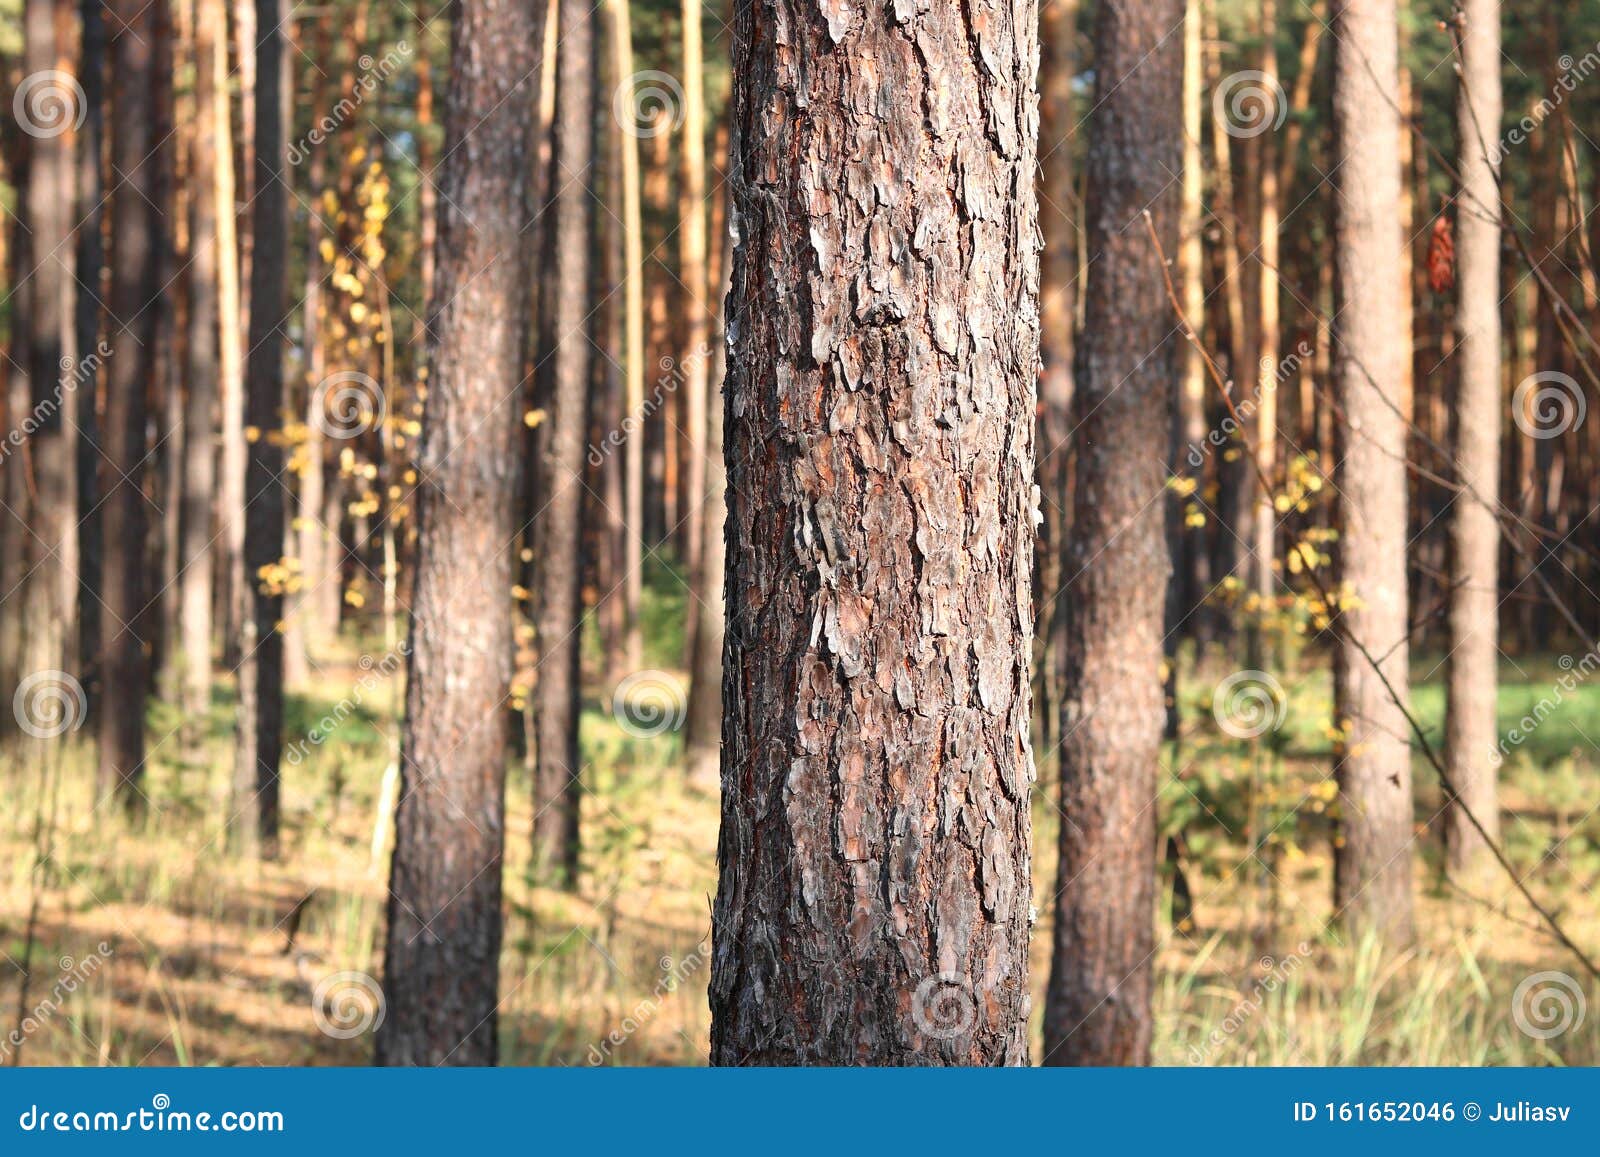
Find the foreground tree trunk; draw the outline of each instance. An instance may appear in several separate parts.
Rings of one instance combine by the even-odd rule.
[[[587,292],[593,230],[590,187],[593,146],[594,14],[588,4],[568,3],[559,6],[556,165],[554,317],[554,384],[542,475],[547,490],[537,556],[541,567],[538,640],[540,660],[535,709],[536,742],[534,856],[536,878],[575,887],[579,864],[580,769],[579,728],[583,478],[591,352]]]
[[[155,208],[156,165],[150,159],[154,149],[155,7],[142,0],[120,0],[111,11],[114,101],[111,106],[111,165],[118,178],[112,196],[112,281],[109,302],[112,326],[106,410],[106,498],[104,504],[104,583],[101,640],[102,699],[99,736],[99,778],[102,797],[113,792],[130,811],[143,809],[144,707],[150,669],[140,629],[145,597],[147,501],[141,491],[145,468],[146,391],[153,375],[158,285],[155,276],[160,220]]]
[[[398,1065],[493,1065],[497,1056],[497,1003],[507,738],[503,710],[510,691],[514,528],[518,482],[519,403],[529,308],[525,238],[544,5],[536,0],[461,0],[455,7],[450,88],[445,103],[436,281],[430,308],[429,388],[420,463],[418,547],[402,759],[403,779],[391,873],[384,983],[389,1013],[377,1037],[377,1062]]]
[[[1029,744],[1034,410],[1038,355],[1033,4],[993,7],[970,28],[955,6],[824,6],[825,19],[795,19],[777,0],[753,0],[736,10],[731,179],[738,239],[729,304],[730,352],[725,414],[729,509],[721,828],[711,991],[713,1064],[1024,1064],[1027,1058],[1031,749]]]
[[[1182,152],[1183,0],[1135,0],[1101,4],[1095,30],[1096,89],[1087,169],[1086,228],[1089,276],[1075,407],[1077,488],[1067,572],[1067,676],[1062,728],[1060,869],[1054,949],[1045,1016],[1045,1064],[1145,1064],[1149,1057],[1156,837],[1154,798],[1165,711],[1161,665],[1166,582],[1170,569],[1164,519],[1165,455],[1160,441],[1171,429],[1177,367],[1162,267],[1140,214],[1148,212],[1167,255],[1176,253]]]
[[[246,424],[257,433],[249,444],[246,474],[245,543],[246,609],[240,636],[238,725],[229,842],[240,851],[270,859],[277,856],[283,713],[283,581],[270,573],[282,555],[289,480],[285,478],[281,431],[286,406],[283,359],[287,308],[287,240],[286,113],[289,95],[286,39],[279,0],[256,0],[257,26],[265,32],[256,46],[257,82],[254,121],[254,183],[257,190],[251,220],[254,254],[250,277],[249,349],[246,372]]]
[[[1345,733],[1336,759],[1342,839],[1336,850],[1335,907],[1352,928],[1400,944],[1412,936],[1411,861],[1413,807],[1408,725],[1404,713],[1361,649],[1381,660],[1383,673],[1403,698],[1408,680],[1405,435],[1401,406],[1406,360],[1401,280],[1400,173],[1396,13],[1394,0],[1344,0],[1335,6],[1334,107],[1338,206],[1335,242],[1337,300],[1333,374],[1339,405],[1346,418],[1334,481],[1340,497],[1339,582],[1347,601],[1341,612],[1335,663],[1336,712]]]
[[[1457,128],[1461,185],[1455,216],[1459,303],[1457,321],[1460,383],[1454,418],[1458,481],[1469,491],[1455,498],[1451,518],[1451,589],[1446,757],[1451,785],[1492,838],[1499,827],[1496,781],[1499,533],[1495,509],[1500,494],[1501,366],[1499,197],[1495,166],[1487,152],[1499,143],[1502,108],[1500,73],[1500,6],[1498,0],[1466,0],[1462,8],[1461,69],[1457,98]],[[1447,867],[1452,877],[1468,881],[1487,863],[1485,843],[1459,805],[1446,808]]]

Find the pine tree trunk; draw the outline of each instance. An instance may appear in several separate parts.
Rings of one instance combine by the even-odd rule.
[[[180,616],[185,759],[192,766],[202,762],[206,715],[210,701],[213,624],[212,510],[216,492],[216,428],[220,393],[220,318],[218,310],[218,220],[233,213],[231,160],[226,174],[221,170],[218,143],[228,119],[226,12],[223,0],[197,0],[195,27],[195,114],[189,172],[191,184],[187,395],[184,418],[186,435],[181,503]]]
[[[113,793],[129,811],[143,811],[144,706],[149,684],[149,666],[140,629],[145,600],[147,502],[141,491],[145,452],[146,393],[153,375],[158,285],[155,274],[161,224],[155,205],[156,166],[148,162],[155,147],[155,23],[153,6],[142,0],[117,0],[111,12],[114,99],[111,103],[111,164],[119,182],[112,192],[111,355],[108,360],[105,451],[108,465],[104,509],[104,600],[101,636],[102,702],[99,737],[99,779],[102,798]]]
[[[446,98],[436,279],[430,310],[429,382],[419,474],[418,548],[402,765],[404,775],[391,874],[384,984],[389,1012],[377,1038],[377,1061],[393,1065],[488,1065],[497,1061],[497,1009],[507,735],[503,712],[511,681],[513,537],[518,485],[519,401],[513,386],[522,379],[529,312],[526,222],[534,162],[532,134],[544,6],[536,1],[460,0],[452,33],[452,82]]]
[[[1413,807],[1408,723],[1361,648],[1380,660],[1383,672],[1402,697],[1407,693],[1409,644],[1407,623],[1405,425],[1400,411],[1407,359],[1401,298],[1400,123],[1393,101],[1398,88],[1396,0],[1343,0],[1335,6],[1334,110],[1337,139],[1336,323],[1333,375],[1344,422],[1334,482],[1340,497],[1339,578],[1342,592],[1353,599],[1341,610],[1335,663],[1336,712],[1345,733],[1336,758],[1342,838],[1336,849],[1336,908],[1357,934],[1371,931],[1390,943],[1405,943],[1412,936],[1411,847]]]
[[[585,3],[562,3],[559,8],[557,108],[555,171],[561,175],[555,206],[554,386],[542,475],[546,494],[537,559],[540,566],[539,661],[535,720],[536,742],[534,849],[536,876],[575,888],[579,863],[580,759],[579,731],[583,478],[591,349],[587,331],[590,306],[586,299],[593,232],[590,191],[593,137],[594,15]]]
[[[105,262],[103,227],[103,149],[105,141],[104,111],[107,47],[103,0],[80,0],[80,80],[84,96],[84,121],[78,135],[77,278],[84,289],[77,294],[75,309],[78,356],[78,497],[80,518],[78,526],[80,588],[77,602],[80,662],[91,720],[100,696],[97,658],[100,646],[103,552],[99,473],[100,461],[99,380],[104,357],[101,323],[102,273]]]
[[[255,0],[257,25],[263,32],[256,46],[257,82],[254,129],[254,181],[256,195],[250,221],[253,234],[246,384],[246,424],[257,433],[249,443],[246,476],[245,570],[248,613],[241,623],[238,726],[229,832],[230,845],[245,855],[276,858],[279,838],[279,769],[282,751],[283,699],[283,583],[264,574],[281,559],[290,480],[284,477],[282,426],[286,403],[283,360],[287,310],[287,260],[286,113],[289,106],[288,61],[280,0]]]
[[[1140,215],[1146,210],[1167,254],[1176,252],[1182,157],[1183,0],[1132,0],[1101,5],[1095,31],[1096,87],[1088,158],[1086,318],[1080,345],[1075,444],[1077,487],[1068,572],[1067,693],[1063,715],[1060,858],[1054,948],[1045,1015],[1045,1064],[1140,1064],[1149,1061],[1156,837],[1154,798],[1166,711],[1161,671],[1165,586],[1171,570],[1164,524],[1165,457],[1160,448],[1171,426],[1177,379],[1173,316],[1165,296],[1162,267]]]
[[[623,598],[625,642],[621,663],[631,673],[643,666],[641,613],[643,585],[644,495],[644,380],[643,236],[639,149],[640,127],[624,124],[617,136],[620,159],[623,243],[624,351],[625,386],[622,475],[623,479]],[[633,108],[634,63],[629,0],[608,0],[612,18],[614,66],[620,84],[627,86],[629,97],[624,107]]]
[[[26,261],[16,271],[26,277],[16,298],[21,308],[12,323],[25,331],[32,420],[26,460],[31,469],[33,496],[27,541],[28,567],[21,596],[26,608],[26,673],[63,669],[75,648],[71,630],[76,591],[76,390],[70,387],[76,366],[73,304],[75,249],[67,244],[73,185],[73,141],[69,124],[56,132],[45,102],[36,106],[44,131],[26,133],[27,166],[22,191],[22,226],[14,252]],[[57,0],[28,0],[23,9],[24,67],[31,78],[62,75],[58,67],[71,56],[64,35],[76,21],[61,22]],[[70,101],[68,110],[56,109],[58,116],[70,117],[76,101]],[[47,82],[51,88],[67,83],[65,78]],[[13,468],[22,467],[25,456],[17,455]],[[34,101],[45,95],[35,90]]]
[[[729,558],[722,813],[711,991],[713,1064],[1025,1064],[1027,1055],[1031,749],[1029,745],[1034,414],[1037,354],[1035,11],[1032,3],[990,9],[970,27],[955,7],[824,6],[822,20],[765,0],[735,10],[731,183],[738,238],[729,303],[729,371],[725,411]]]
[[[1259,149],[1258,282],[1259,348],[1254,378],[1257,402],[1252,444],[1256,467],[1247,482],[1255,495],[1251,568],[1251,588],[1256,600],[1256,614],[1251,616],[1249,666],[1259,669],[1268,665],[1264,635],[1272,626],[1270,611],[1278,591],[1274,573],[1276,514],[1272,493],[1261,489],[1260,476],[1276,486],[1278,427],[1278,397],[1281,336],[1279,302],[1280,229],[1279,178],[1276,129],[1272,129],[1254,138]],[[1260,0],[1261,82],[1270,91],[1281,92],[1276,48],[1277,0]],[[1276,101],[1266,115],[1277,116]]]
[[[701,20],[702,0],[682,0],[684,119],[681,145],[682,171],[679,280],[682,288],[683,338],[678,367],[683,379],[685,508],[682,528],[691,597],[686,633],[686,656],[692,665],[698,617],[693,608],[708,601],[703,562],[707,474],[711,296],[713,290],[708,280],[708,255],[705,139],[704,74]]]
[[[1037,463],[1043,519],[1037,553],[1039,607],[1036,630],[1042,635],[1039,724],[1039,738],[1046,751],[1055,749],[1050,733],[1059,715],[1065,647],[1065,610],[1061,587],[1070,514],[1070,441],[1078,287],[1078,205],[1073,154],[1076,119],[1072,87],[1076,70],[1079,6],[1077,0],[1057,0],[1044,6],[1040,14],[1041,68],[1039,215],[1044,246],[1041,267],[1041,371]]]
[[[1500,826],[1496,787],[1499,532],[1495,508],[1500,496],[1501,374],[1499,193],[1494,162],[1487,152],[1499,145],[1502,104],[1500,76],[1500,6],[1498,0],[1465,0],[1456,113],[1461,189],[1456,201],[1457,313],[1459,385],[1455,407],[1457,479],[1468,491],[1455,499],[1451,513],[1451,590],[1446,754],[1450,781],[1461,800],[1494,839]],[[1484,841],[1458,805],[1445,811],[1449,874],[1468,883],[1488,863]]]

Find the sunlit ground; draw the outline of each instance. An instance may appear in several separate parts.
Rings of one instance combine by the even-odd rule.
[[[331,712],[349,716],[284,772],[285,846],[281,863],[257,869],[223,855],[221,826],[231,759],[231,690],[218,691],[210,767],[181,767],[172,710],[152,708],[149,794],[158,810],[137,830],[94,810],[91,748],[80,739],[52,764],[8,755],[0,772],[0,1039],[22,1025],[21,1064],[359,1064],[371,1059],[370,1009],[342,972],[381,975],[385,859],[372,853],[380,787],[396,722],[388,684],[349,704],[361,649],[351,641],[324,655],[316,686],[291,704],[290,742]],[[1538,927],[1534,913],[1499,880],[1468,897],[1441,882],[1438,790],[1430,769],[1417,760],[1419,948],[1389,959],[1330,930],[1329,682],[1322,670],[1283,679],[1289,712],[1276,744],[1235,740],[1215,726],[1211,691],[1230,668],[1214,660],[1197,674],[1184,665],[1182,742],[1166,751],[1160,819],[1167,832],[1182,827],[1192,915],[1174,930],[1165,873],[1158,922],[1156,1057],[1161,1064],[1593,1064],[1600,1060],[1600,1010],[1578,964]],[[716,800],[683,785],[675,734],[637,738],[616,725],[607,690],[586,704],[585,876],[577,896],[528,888],[524,878],[531,814],[528,779],[519,762],[510,773],[501,1031],[502,1061],[509,1064],[702,1064],[706,1056],[709,905],[715,888]],[[1505,842],[1518,869],[1582,944],[1600,952],[1600,815],[1595,814],[1596,751],[1585,735],[1600,706],[1600,688],[1580,687],[1517,749],[1504,768]],[[1035,1030],[1047,971],[1055,855],[1054,757],[1042,746],[1036,819]],[[1553,656],[1505,666],[1501,722],[1511,728],[1564,672]],[[1417,711],[1436,736],[1442,717],[1442,671],[1418,661]],[[672,674],[678,642],[665,637],[648,658]],[[32,965],[23,1021],[18,1011],[23,964]],[[658,600],[652,617],[672,622],[676,609]],[[1517,987],[1544,970],[1574,978],[1540,980]]]

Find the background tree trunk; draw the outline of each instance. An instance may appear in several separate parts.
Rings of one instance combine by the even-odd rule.
[[[103,235],[103,151],[105,143],[104,109],[107,50],[103,0],[80,0],[81,51],[78,74],[84,95],[84,122],[78,134],[78,159],[76,256],[77,276],[83,289],[76,296],[75,315],[78,355],[78,449],[77,456],[79,519],[78,528],[80,586],[77,604],[80,663],[90,719],[94,716],[100,696],[98,658],[100,646],[103,552],[99,473],[101,458],[99,408],[100,369],[104,359],[101,318],[105,256]]]
[[[246,479],[245,564],[249,613],[241,623],[238,728],[229,839],[242,853],[273,859],[278,853],[279,786],[283,717],[283,579],[267,574],[281,560],[289,482],[285,479],[282,428],[286,405],[283,358],[287,310],[288,176],[284,172],[290,85],[280,0],[256,0],[256,23],[263,33],[256,47],[258,87],[255,100],[254,167],[256,195],[250,224],[254,238],[250,280],[250,311],[246,423],[255,433],[249,444]]]
[[[518,483],[519,399],[529,315],[526,221],[534,160],[531,124],[537,94],[545,6],[537,0],[460,0],[452,32],[452,80],[445,102],[436,286],[430,309],[430,372],[420,467],[418,556],[402,759],[403,781],[391,875],[384,985],[390,1010],[377,1039],[377,1062],[395,1065],[484,1065],[496,1062],[506,744],[503,706],[510,692],[513,566]]]
[[[1457,496],[1451,510],[1451,593],[1446,751],[1450,780],[1461,799],[1494,839],[1500,828],[1496,787],[1499,531],[1495,507],[1500,497],[1501,367],[1499,194],[1495,163],[1487,151],[1498,147],[1502,114],[1499,0],[1465,0],[1456,112],[1461,187],[1455,211],[1458,301],[1457,327],[1460,382],[1454,411],[1457,479],[1469,491]],[[1447,868],[1452,876],[1469,882],[1486,864],[1486,846],[1459,806],[1446,811]]]
[[[1401,300],[1400,167],[1396,13],[1394,0],[1343,0],[1335,6],[1334,118],[1337,137],[1336,326],[1334,336],[1334,384],[1343,414],[1341,456],[1333,476],[1340,501],[1339,576],[1342,591],[1356,600],[1342,608],[1335,662],[1336,711],[1345,732],[1336,760],[1342,840],[1336,850],[1335,905],[1356,931],[1372,930],[1389,942],[1404,943],[1412,936],[1411,844],[1413,808],[1408,723],[1356,642],[1382,661],[1384,675],[1403,696],[1407,688],[1409,651],[1405,562],[1407,494],[1402,386],[1407,358]]]
[[[1061,836],[1054,950],[1045,1011],[1045,1064],[1141,1064],[1150,1059],[1157,765],[1166,716],[1161,668],[1166,581],[1171,570],[1164,524],[1165,458],[1160,442],[1171,429],[1176,378],[1175,321],[1165,296],[1162,266],[1140,214],[1148,212],[1166,253],[1176,253],[1182,144],[1183,0],[1133,0],[1101,4],[1095,28],[1096,92],[1087,170],[1086,231],[1089,275],[1075,414],[1076,499],[1067,575],[1068,632],[1066,696],[1062,722]]]
[[[579,743],[583,477],[591,348],[588,331],[590,306],[586,298],[594,228],[590,191],[593,143],[594,17],[588,4],[563,2],[558,8],[557,92],[554,317],[554,379],[542,476],[547,491],[537,555],[541,568],[535,725],[536,741],[534,848],[536,877],[575,888],[578,871],[581,757]]]
[[[1027,1055],[1031,749],[1029,743],[1034,420],[1037,332],[1033,4],[994,8],[970,29],[956,8],[824,6],[824,19],[795,19],[777,0],[754,0],[735,11],[731,180],[739,239],[729,300],[730,355],[725,416],[730,524],[722,812],[711,990],[713,1063],[1025,1064]]]
[[[218,310],[219,220],[233,214],[231,156],[217,147],[228,123],[226,9],[223,0],[197,0],[194,34],[195,114],[189,172],[193,188],[190,204],[189,300],[183,489],[181,498],[180,615],[185,762],[197,766],[202,764],[206,717],[210,703],[213,620],[212,513],[216,495],[216,423],[220,390],[220,319]]]
[[[142,0],[118,0],[111,12],[114,99],[111,104],[111,161],[118,183],[112,192],[111,352],[107,387],[105,452],[110,469],[106,474],[104,598],[101,638],[102,702],[99,736],[99,777],[102,797],[113,792],[130,811],[143,811],[144,705],[149,683],[149,663],[140,629],[145,597],[147,502],[140,489],[145,472],[146,393],[153,375],[158,285],[155,274],[161,222],[155,207],[156,165],[149,163],[155,144],[155,84],[167,82],[156,74],[154,6]]]

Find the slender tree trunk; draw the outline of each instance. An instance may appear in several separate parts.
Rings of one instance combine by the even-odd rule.
[[[1165,710],[1161,669],[1165,584],[1171,569],[1163,520],[1164,456],[1150,438],[1169,431],[1177,378],[1172,314],[1165,297],[1162,267],[1139,216],[1146,211],[1166,253],[1176,251],[1180,191],[1171,181],[1182,165],[1183,0],[1132,0],[1101,5],[1095,31],[1096,87],[1088,163],[1086,319],[1080,346],[1075,451],[1078,477],[1068,575],[1068,679],[1063,721],[1060,858],[1054,949],[1045,1014],[1045,1064],[1138,1064],[1149,1062],[1156,836],[1154,799]]]
[[[1252,440],[1256,471],[1276,486],[1278,435],[1278,391],[1281,338],[1279,305],[1280,229],[1279,179],[1276,129],[1271,129],[1255,138],[1259,149],[1258,284],[1259,350],[1256,376],[1256,424]],[[1258,611],[1251,618],[1249,665],[1257,670],[1268,664],[1264,636],[1272,625],[1271,611],[1278,587],[1274,574],[1276,514],[1272,493],[1262,489],[1255,477],[1247,481],[1256,495],[1253,529],[1251,583]],[[1276,0],[1261,0],[1259,22],[1261,41],[1260,72],[1269,91],[1280,91],[1276,43],[1278,18]]]
[[[158,285],[155,277],[161,222],[155,207],[156,166],[150,160],[155,144],[155,22],[153,6],[142,0],[117,0],[111,11],[114,99],[111,103],[111,163],[119,182],[112,192],[112,280],[109,303],[112,327],[106,411],[107,496],[104,503],[105,579],[101,639],[102,701],[99,737],[99,778],[102,797],[113,792],[129,811],[143,811],[144,705],[149,683],[149,665],[140,631],[145,599],[147,501],[140,490],[145,472],[146,393],[153,374]]]
[[[327,375],[323,325],[325,312],[323,283],[326,269],[322,249],[326,235],[324,195],[328,150],[323,143],[306,141],[306,195],[312,209],[306,214],[306,241],[302,295],[302,360],[306,390],[306,466],[299,480],[298,517],[293,533],[302,570],[302,590],[290,600],[285,642],[285,678],[288,686],[304,685],[312,675],[311,638],[324,642],[337,631],[339,587],[338,570],[339,537],[337,520],[330,526],[323,521],[327,487],[326,393],[320,388]],[[431,231],[420,191],[433,188],[431,167],[425,163],[423,142],[429,127],[423,115],[423,93],[432,91],[424,82],[425,65],[419,64],[418,129],[419,169],[426,177],[419,182],[419,213],[423,214],[424,246]],[[316,17],[314,59],[329,59],[332,51],[327,16]],[[311,77],[311,108],[322,109],[328,88],[326,72],[314,68]],[[419,321],[413,340],[415,350],[424,349],[425,329]],[[418,60],[427,61],[424,33],[418,30]]]
[[[99,475],[100,458],[99,384],[103,359],[101,318],[102,274],[105,262],[103,231],[103,150],[105,142],[104,100],[107,47],[103,0],[80,0],[81,49],[79,75],[84,97],[84,121],[79,133],[78,180],[77,277],[84,290],[77,293],[75,311],[78,353],[78,530],[80,587],[78,597],[79,652],[90,717],[94,717],[100,696],[98,670],[101,624],[103,549]]]
[[[624,123],[617,137],[620,152],[624,277],[624,368],[625,374],[623,448],[623,595],[625,639],[623,665],[632,673],[643,666],[641,615],[643,584],[644,489],[644,385],[643,236],[638,136],[642,127]],[[608,0],[613,24],[614,67],[620,84],[625,88],[626,108],[634,107],[634,63],[629,0]]]
[[[1060,714],[1065,646],[1065,608],[1060,594],[1070,513],[1070,440],[1078,284],[1078,210],[1073,152],[1076,123],[1072,87],[1076,70],[1079,0],[1056,0],[1043,6],[1040,16],[1041,70],[1039,215],[1044,246],[1041,270],[1041,373],[1037,473],[1041,493],[1042,533],[1037,552],[1039,608],[1036,629],[1043,638],[1041,669],[1040,740],[1046,751],[1055,749],[1049,732]]]
[[[680,146],[682,165],[679,280],[682,290],[684,339],[679,358],[684,398],[684,442],[685,508],[682,528],[691,597],[686,636],[686,655],[692,662],[698,618],[693,608],[708,601],[703,559],[707,472],[707,423],[709,396],[711,289],[708,279],[708,258],[704,96],[701,16],[702,0],[682,0],[684,123]]]
[[[254,181],[257,192],[251,218],[254,257],[251,265],[249,345],[246,375],[246,422],[258,434],[250,441],[247,464],[245,558],[249,612],[241,622],[238,727],[229,833],[231,845],[244,854],[276,859],[279,839],[279,779],[283,717],[283,583],[267,573],[281,557],[289,481],[285,479],[281,430],[286,401],[283,358],[287,311],[287,248],[286,125],[290,94],[287,55],[280,0],[255,0],[257,24],[263,33],[256,45],[257,78],[254,131]]]
[[[422,446],[418,553],[402,764],[404,776],[392,866],[384,985],[390,1010],[376,1040],[379,1064],[486,1065],[496,1061],[506,744],[503,710],[511,685],[512,585],[520,428],[516,384],[522,379],[529,311],[525,226],[534,161],[532,134],[545,6],[535,0],[459,0],[452,35],[452,81],[445,103],[437,279],[430,307],[430,382]]]
[[[1033,4],[995,8],[974,28],[952,7],[825,7],[825,19],[796,19],[776,0],[754,0],[735,9],[731,184],[739,237],[729,300],[729,372],[725,409],[729,510],[721,832],[711,988],[713,1064],[1025,1064],[1027,1056],[1031,750],[1029,746],[1034,412],[1038,363]]]
[[[33,490],[26,555],[28,568],[22,595],[26,608],[26,672],[62,669],[76,648],[71,631],[76,591],[76,512],[75,419],[73,299],[75,249],[67,243],[73,184],[72,102],[65,90],[53,95],[69,104],[53,111],[68,123],[51,123],[48,95],[36,89],[24,113],[24,130],[33,122],[43,131],[26,132],[26,167],[22,190],[22,232],[16,252],[25,255],[27,272],[17,299],[21,308],[12,323],[26,332],[27,378],[31,394],[32,432],[26,448]],[[57,0],[28,0],[23,9],[24,66],[31,78],[60,77],[46,82],[49,88],[68,83],[71,57],[65,34],[76,21],[60,21]]]
[[[1461,57],[1456,110],[1461,189],[1456,201],[1457,313],[1459,385],[1455,407],[1457,480],[1470,492],[1456,497],[1451,510],[1451,590],[1446,754],[1451,785],[1493,839],[1499,832],[1496,784],[1499,532],[1495,509],[1500,493],[1501,368],[1499,196],[1495,162],[1487,151],[1498,146],[1502,114],[1499,0],[1467,0],[1462,9]],[[1485,843],[1458,805],[1446,811],[1447,868],[1453,877],[1469,881],[1487,862]]]
[[[213,638],[212,512],[216,494],[216,427],[220,389],[220,318],[218,310],[218,222],[233,213],[231,159],[225,175],[219,163],[218,139],[228,130],[226,7],[223,0],[197,0],[195,24],[195,116],[189,172],[191,185],[187,394],[185,412],[184,482],[181,499],[180,617],[185,760],[193,766],[202,762],[205,725],[211,694],[211,649]]]
[[[555,171],[561,175],[555,207],[554,387],[542,475],[547,492],[537,557],[542,565],[538,630],[540,663],[537,688],[534,859],[536,877],[575,888],[579,864],[580,760],[579,737],[583,474],[591,348],[587,331],[590,306],[586,299],[593,232],[591,196],[594,16],[586,3],[561,3],[559,10],[558,72]]]
[[[223,326],[222,428],[221,481],[219,488],[219,516],[222,548],[224,665],[235,670],[243,656],[240,647],[244,622],[251,614],[251,586],[245,568],[247,446],[245,428],[246,405],[242,351],[233,375],[226,367],[228,337],[247,329],[249,322],[246,282],[250,275],[250,257],[253,244],[255,105],[258,98],[255,0],[233,0],[235,69],[239,95],[239,150],[230,160],[234,167],[237,209],[227,224],[219,217],[219,311],[222,317],[238,317],[237,326]],[[231,226],[233,245],[226,243],[226,232]]]
[[[1407,618],[1405,428],[1400,408],[1406,360],[1401,268],[1399,117],[1393,102],[1398,89],[1396,0],[1340,0],[1335,6],[1335,112],[1338,219],[1336,236],[1337,302],[1333,378],[1346,425],[1334,479],[1340,502],[1339,579],[1345,596],[1335,660],[1336,712],[1345,731],[1336,759],[1342,839],[1336,849],[1336,908],[1354,931],[1375,933],[1389,943],[1405,943],[1412,937],[1411,858],[1413,808],[1408,725],[1402,711],[1361,649],[1380,660],[1383,673],[1402,697],[1407,693],[1409,644]]]

